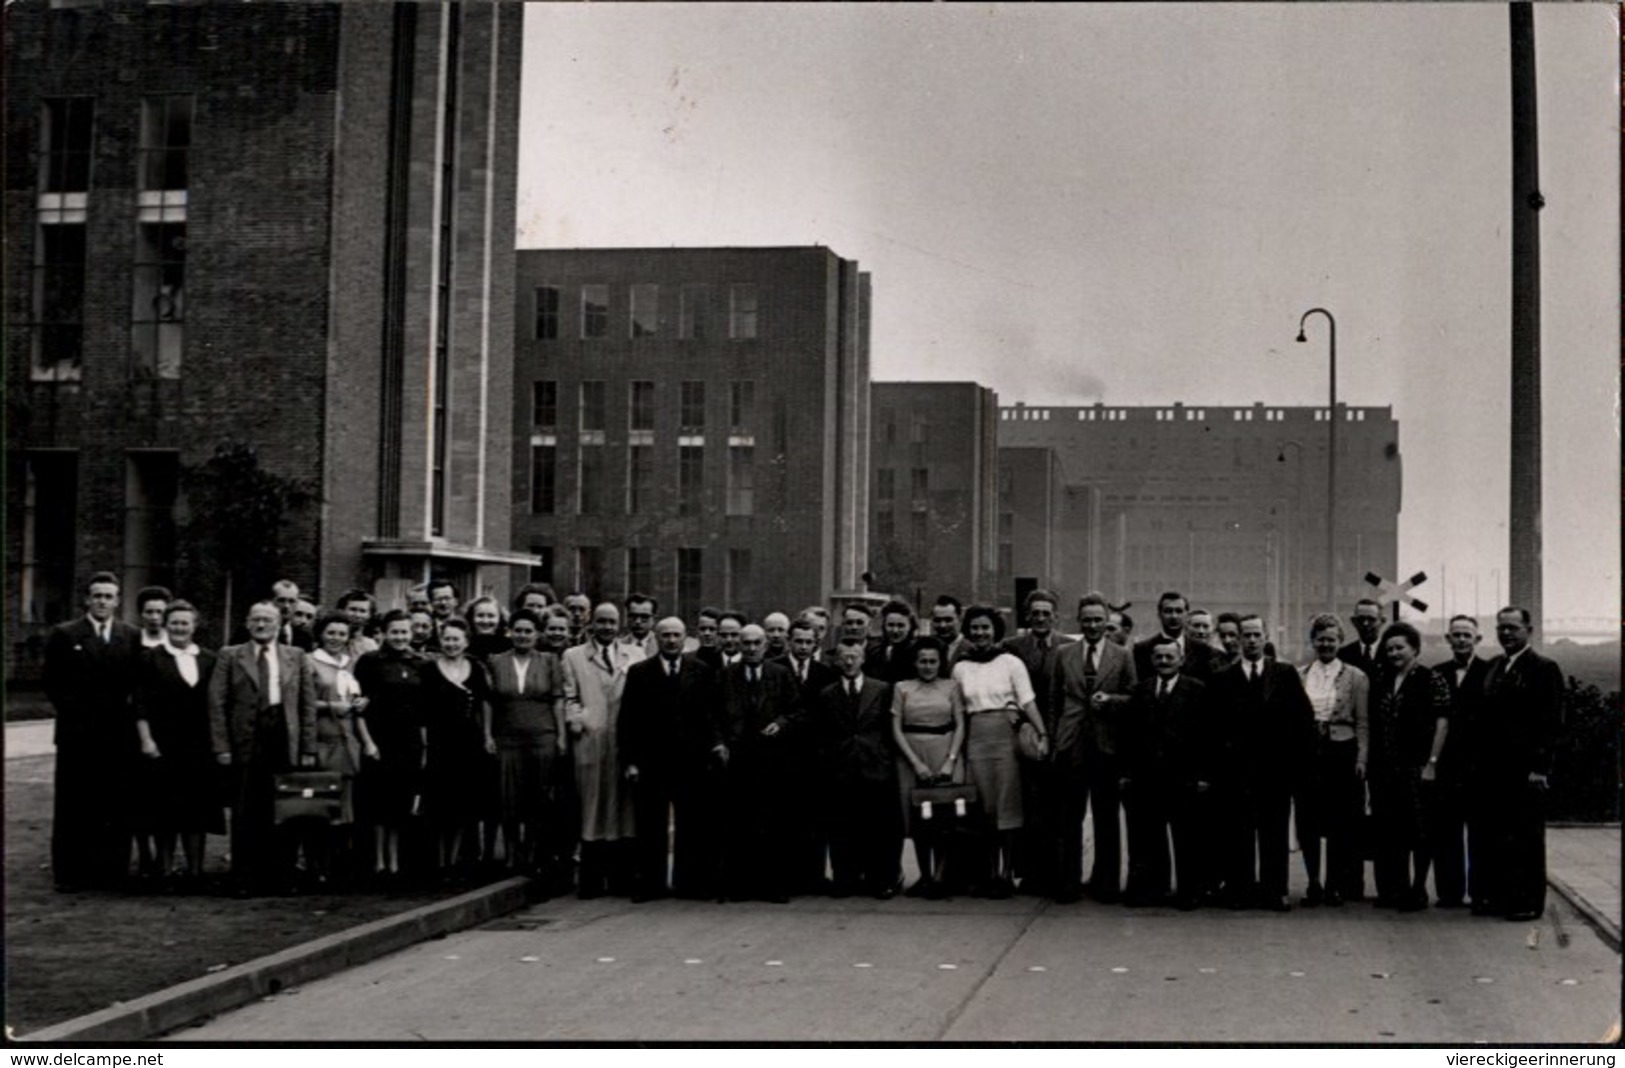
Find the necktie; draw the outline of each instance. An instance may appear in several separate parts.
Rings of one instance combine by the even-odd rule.
[[[111,636],[111,630],[110,623],[103,623],[99,625],[101,640],[103,644],[110,644]]]
[[[1098,675],[1098,643],[1090,643],[1088,647],[1086,661],[1086,677],[1092,681]]]
[[[754,666],[748,666],[746,670],[748,684],[754,687],[758,680],[758,668]]]
[[[800,660],[798,664],[797,672],[800,683],[806,683],[808,668],[808,660]]]
[[[602,660],[604,668],[608,671],[613,674],[613,667],[610,655],[610,649],[607,645],[602,647]]]
[[[260,646],[257,665],[259,688],[258,706],[262,711],[270,706],[270,646]]]
[[[1158,695],[1159,699],[1164,699],[1168,696],[1171,683],[1166,679],[1160,679],[1158,686]]]
[[[679,661],[672,659],[667,659],[666,662],[668,678],[674,679],[678,676],[679,666]]]
[[[1049,645],[1047,638],[1039,638],[1037,641],[1037,648],[1041,655],[1047,653]]]

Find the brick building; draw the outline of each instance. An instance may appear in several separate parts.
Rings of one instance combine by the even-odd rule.
[[[78,611],[77,587],[93,569],[120,571],[128,585],[165,581],[204,607],[210,641],[260,595],[273,568],[326,599],[355,583],[389,594],[432,569],[453,574],[466,590],[501,590],[531,559],[508,551],[511,433],[504,418],[488,419],[488,401],[503,406],[511,386],[512,280],[521,10],[500,4],[34,4],[8,6],[6,106],[7,599],[13,610],[8,666],[25,676],[42,627]],[[225,534],[261,505],[259,528],[275,528],[265,552],[226,566],[237,545]]]
[[[1091,588],[1135,603],[1135,617],[1151,621],[1159,592],[1176,588],[1210,609],[1261,612],[1281,642],[1290,620],[1304,620],[1325,606],[1327,411],[1326,407],[1194,406],[1177,403],[1165,406],[1007,407],[1000,411],[999,438],[1013,490],[1001,503],[1001,525],[1013,531],[1006,543],[1033,561],[1036,542],[1013,535],[1050,522],[1055,577],[1034,576],[1060,585],[1069,599]],[[1341,612],[1370,590],[1362,580],[1367,571],[1397,577],[1397,532],[1403,479],[1397,425],[1390,407],[1339,407],[1335,602]],[[1048,480],[1017,474],[1033,465],[1030,449],[1054,450],[1065,494],[1057,511]]]
[[[1066,496],[1064,473],[1054,448],[1002,446],[998,449],[997,532],[998,588],[1000,599],[1014,597],[1017,576],[1052,589],[1071,588],[1075,583],[1066,566],[1064,515]],[[1020,597],[1007,603],[1019,608]]]
[[[967,603],[994,599],[998,564],[996,531],[998,402],[996,392],[970,382],[877,382],[872,386],[873,426],[870,472],[871,517],[869,566],[878,589],[894,592],[923,610],[940,594],[950,593]]]
[[[689,620],[706,603],[756,614],[822,603],[834,592],[854,589],[867,564],[869,275],[823,247],[759,248],[522,250],[518,253],[514,452],[528,460],[514,467],[513,543],[540,558],[534,577],[602,599],[642,590]]]

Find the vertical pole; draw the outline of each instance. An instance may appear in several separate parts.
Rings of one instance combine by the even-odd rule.
[[[1540,247],[1538,214],[1543,203],[1539,188],[1538,144],[1533,9],[1531,3],[1508,4],[1511,44],[1512,164],[1511,401],[1509,535],[1509,602],[1528,609],[1538,628],[1542,619],[1540,288]]]

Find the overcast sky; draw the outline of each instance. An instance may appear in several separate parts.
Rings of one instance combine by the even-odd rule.
[[[1326,396],[1325,330],[1317,317],[1309,345],[1293,345],[1300,313],[1321,304],[1338,316],[1340,401],[1395,407],[1405,468],[1399,568],[1434,576],[1418,594],[1453,611],[1491,608],[1497,579],[1505,598],[1510,238],[1509,20],[1502,5],[971,6],[533,4],[527,9],[518,246],[826,245],[873,273],[873,378],[974,380],[997,389],[1002,404],[1317,404]],[[1536,7],[1543,211],[1546,617],[1616,620],[1619,601],[1619,168],[1616,8],[1602,3]]]

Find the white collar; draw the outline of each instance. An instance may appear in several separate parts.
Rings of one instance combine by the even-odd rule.
[[[324,649],[317,649],[310,654],[314,660],[342,669],[346,669],[351,659],[348,654],[341,654],[336,657]]]
[[[170,643],[167,634],[158,647],[164,649],[174,656],[186,655],[196,657],[200,652],[200,647],[195,643],[190,643],[184,647],[178,647]]]

